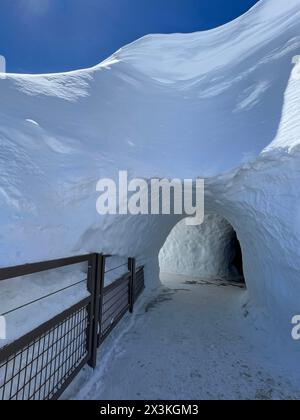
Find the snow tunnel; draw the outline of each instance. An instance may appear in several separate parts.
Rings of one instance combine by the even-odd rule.
[[[216,214],[207,214],[203,224],[198,226],[191,226],[186,223],[186,219],[181,220],[172,230],[159,254],[159,262],[161,274],[176,274],[201,279],[218,279],[241,283],[245,283],[243,270],[242,251],[236,232],[230,223],[224,218]]]
[[[278,0],[278,7],[271,1],[258,2],[257,7],[244,16],[220,29],[203,33],[149,36],[123,48],[106,61],[90,69],[70,73],[47,75],[6,75],[1,81],[1,99],[0,108],[2,153],[0,157],[1,175],[1,243],[0,264],[4,267],[94,252],[135,257],[145,265],[146,291],[158,288],[158,255],[166,240],[170,248],[163,248],[164,264],[173,266],[175,251],[179,270],[189,256],[192,275],[228,275],[229,251],[224,241],[227,234],[233,235],[232,226],[241,244],[248,298],[257,319],[259,314],[269,320],[285,341],[290,340],[291,318],[299,312],[300,228],[300,178],[299,113],[300,82],[294,74],[293,57],[299,53],[299,2]],[[97,193],[96,186],[99,179],[107,178],[118,181],[118,169],[127,170],[134,177],[149,179],[156,177],[188,179],[204,178],[206,182],[206,214],[213,225],[205,224],[192,232],[179,231],[186,229],[180,217],[169,215],[98,215],[96,209]],[[213,214],[221,215],[231,226],[226,230],[224,220],[222,233],[218,229]],[[212,271],[212,265],[219,257],[217,272]]]

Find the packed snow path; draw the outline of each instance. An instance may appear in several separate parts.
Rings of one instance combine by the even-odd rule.
[[[137,312],[135,322],[119,339],[114,338],[102,350],[99,362],[102,368],[91,375],[87,383],[82,382],[76,386],[78,391],[76,398],[98,400],[153,399],[298,399],[300,395],[295,386],[291,384],[278,373],[274,372],[272,365],[268,363],[267,350],[263,344],[253,343],[251,322],[244,304],[245,290],[238,287],[215,282],[196,281],[178,276],[163,276],[164,285],[157,298],[147,299]],[[123,331],[126,321],[119,326],[119,331]]]

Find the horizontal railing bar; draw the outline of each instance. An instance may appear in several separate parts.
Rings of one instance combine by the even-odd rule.
[[[93,254],[88,254],[86,255],[79,256],[41,262],[16,266],[12,267],[0,268],[0,281],[7,280],[13,278],[34,274],[50,270],[72,265],[78,264],[84,262],[90,262],[91,258]]]
[[[114,281],[114,282],[109,285],[105,287],[103,291],[104,295],[108,293],[112,290],[113,290],[118,287],[124,282],[124,283],[129,280],[130,274],[129,272],[128,272],[118,279]]]
[[[115,291],[120,290],[128,286],[129,282],[129,278],[127,277],[121,277],[123,278],[119,279],[112,283],[106,286],[103,290],[103,298],[109,298],[113,295]]]
[[[19,310],[29,306],[35,303],[39,302],[55,295],[62,292],[67,290],[80,284],[86,283],[87,281],[87,279],[85,279],[66,287],[37,299],[13,309],[2,314],[0,314],[0,316],[6,316]]]
[[[112,268],[104,272],[104,274],[110,273],[111,272],[123,267],[128,266],[128,263],[125,263],[121,265],[114,268]]]

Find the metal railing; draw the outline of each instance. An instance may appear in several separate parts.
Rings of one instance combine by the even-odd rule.
[[[134,303],[144,288],[143,266],[136,270],[134,259],[130,258],[126,264],[127,268],[123,275],[105,286],[105,274],[120,268],[105,270],[105,262],[108,257],[98,254],[89,255],[1,269],[0,270],[0,281],[26,276],[21,281],[26,281],[26,277],[35,274],[87,262],[87,272],[86,279],[54,291],[10,310],[0,315],[9,315],[17,311],[21,311],[44,300],[54,296],[80,284],[86,282],[87,296],[46,322],[0,349],[0,400],[51,400],[59,398],[83,367],[87,364],[95,369],[97,361],[97,349],[114,328],[128,311],[132,312]]]

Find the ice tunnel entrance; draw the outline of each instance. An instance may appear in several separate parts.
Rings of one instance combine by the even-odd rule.
[[[242,251],[236,232],[228,221],[220,216],[215,214],[210,214],[205,217],[204,223],[200,226],[188,226],[185,220],[180,221],[172,230],[159,254],[160,273],[182,275],[200,279],[219,279],[241,283],[245,283],[243,268]]]

